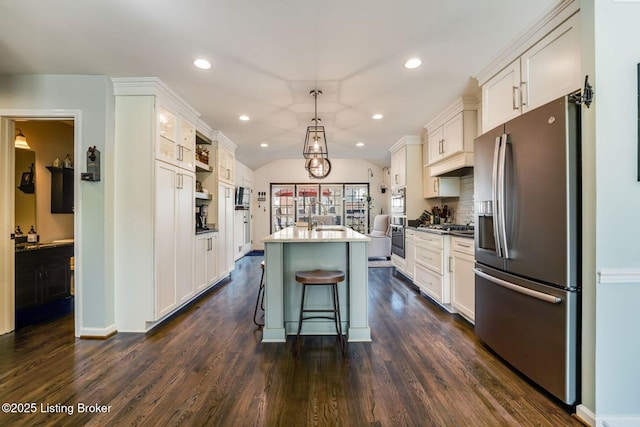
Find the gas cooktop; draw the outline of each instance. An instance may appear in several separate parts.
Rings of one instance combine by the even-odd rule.
[[[420,225],[418,228],[426,229],[434,232],[443,234],[451,232],[452,233],[458,233],[466,235],[473,235],[474,231],[474,227],[469,225],[451,224],[429,224],[427,225]]]
[[[469,231],[467,230],[473,231],[475,227],[470,225],[452,224],[430,224],[426,225],[422,225],[418,228],[423,228],[439,230],[452,231]]]

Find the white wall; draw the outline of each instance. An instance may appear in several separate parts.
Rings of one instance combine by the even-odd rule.
[[[638,86],[637,65],[640,61],[640,2],[629,2],[593,1],[595,33],[595,64],[594,77],[595,101],[591,108],[595,110],[595,195],[596,199],[595,222],[595,241],[596,271],[601,275],[596,285],[595,320],[595,408],[599,425],[606,421],[608,426],[640,425],[640,331],[637,315],[640,298],[640,228],[636,223],[640,215],[640,183],[638,179]],[[612,283],[609,273],[627,274],[619,283]]]
[[[82,138],[82,145],[75,150],[84,153],[89,146],[97,146],[102,153],[103,176],[101,182],[82,182],[76,186],[77,197],[81,202],[81,206],[76,206],[77,222],[76,235],[81,236],[82,242],[76,242],[76,250],[80,249],[82,256],[76,259],[76,284],[83,283],[76,316],[76,334],[96,335],[108,330],[114,325],[114,291],[111,273],[113,269],[112,214],[112,180],[111,161],[113,146],[113,92],[110,80],[104,76],[52,75],[0,75],[0,110],[47,110],[58,109],[79,110],[81,115],[79,133]],[[87,165],[83,162],[76,162],[76,167],[84,169]]]
[[[260,240],[270,234],[270,210],[269,195],[271,183],[365,183],[369,182],[371,195],[374,199],[374,205],[371,211],[371,218],[382,210],[384,214],[388,212],[390,189],[383,195],[379,190],[378,185],[384,181],[389,185],[389,175],[383,172],[382,168],[365,160],[351,159],[331,159],[332,169],[329,176],[322,180],[316,180],[310,179],[304,167],[304,159],[285,159],[274,161],[254,171],[254,194],[252,199],[254,216],[252,237],[253,241],[253,249],[263,250],[264,246]],[[267,195],[267,202],[257,203],[257,191],[264,191]],[[369,177],[367,169],[372,169],[373,177]]]

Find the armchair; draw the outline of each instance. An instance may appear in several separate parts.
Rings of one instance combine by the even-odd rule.
[[[382,214],[375,216],[372,231],[367,235],[372,239],[368,244],[368,257],[371,258],[382,257],[390,259],[391,255],[391,238],[390,215]]]

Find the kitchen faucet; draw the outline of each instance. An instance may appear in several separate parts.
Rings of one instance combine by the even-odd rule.
[[[315,204],[319,205],[323,208],[324,212],[324,215],[327,215],[327,207],[319,201],[315,201],[310,203],[309,208],[308,226],[308,230],[311,231],[313,226],[312,225],[311,217],[312,213],[312,208]]]

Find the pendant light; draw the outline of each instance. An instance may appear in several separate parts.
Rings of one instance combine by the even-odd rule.
[[[25,136],[20,129],[17,129],[17,134],[14,142],[14,146],[15,148],[24,149],[28,149],[30,150],[31,148],[28,144]]]
[[[325,178],[330,173],[331,165],[328,156],[328,149],[324,127],[319,125],[320,119],[317,114],[317,99],[319,95],[322,95],[322,91],[315,89],[310,91],[310,95],[314,97],[314,112],[313,125],[307,127],[307,129],[303,151],[303,156],[306,160],[305,167],[309,173],[309,177],[319,179]]]
[[[310,178],[319,179],[324,178],[328,176],[331,170],[331,164],[328,158],[314,158],[306,160],[305,167],[307,169]]]

